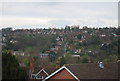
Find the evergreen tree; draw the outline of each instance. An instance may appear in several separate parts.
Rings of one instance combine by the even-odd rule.
[[[49,56],[49,58],[51,62],[55,61],[56,55],[56,53],[52,51],[50,51]]]
[[[11,55],[11,52],[9,51],[3,51],[2,54],[2,77],[3,81],[5,79],[26,79],[27,74],[26,73],[25,68],[20,67],[18,62],[15,57],[16,56]]]

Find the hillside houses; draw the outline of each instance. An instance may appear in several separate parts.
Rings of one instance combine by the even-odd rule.
[[[2,36],[3,39],[2,44],[2,49],[12,50],[12,54],[15,55],[20,63],[18,64],[23,67],[27,67],[31,66],[31,71],[33,75],[33,76],[37,74],[45,71],[50,75],[55,72],[51,72],[49,73],[45,68],[51,67],[55,67],[56,63],[60,66],[65,65],[62,69],[63,70],[59,70],[63,75],[62,71],[68,74],[70,74],[74,75],[79,79],[90,78],[91,76],[93,80],[96,74],[97,78],[102,79],[106,77],[98,78],[103,75],[106,76],[108,75],[107,72],[111,73],[105,68],[108,68],[106,63],[108,62],[109,67],[109,62],[111,65],[110,69],[112,70],[112,68],[117,68],[112,66],[112,64],[116,66],[116,64],[111,62],[113,62],[120,57],[118,53],[119,50],[118,45],[119,47],[119,42],[118,38],[120,34],[117,28],[91,28],[85,27],[80,29],[80,28],[73,27],[69,26],[67,29],[63,28],[64,29],[57,29],[53,28],[47,29],[18,29],[14,30],[8,29],[3,29]],[[103,61],[104,65],[105,65],[104,68],[100,69],[97,62],[99,61]],[[105,74],[101,73],[98,76],[100,70],[104,70],[107,75],[104,75]],[[30,58],[34,57],[35,59],[33,64],[32,64]],[[71,62],[74,66],[69,67],[69,66],[64,64],[71,64]],[[34,70],[37,70],[33,67],[39,67],[37,71]],[[76,67],[76,69],[75,70],[70,67]],[[93,70],[97,71],[94,75]],[[76,78],[74,77],[70,75],[70,78]],[[83,70],[79,70],[80,67]],[[43,68],[45,70],[40,70]],[[56,72],[55,74],[60,74]],[[114,74],[113,76],[117,74],[113,73]],[[70,71],[71,73],[67,72]],[[92,72],[91,74],[89,73]]]

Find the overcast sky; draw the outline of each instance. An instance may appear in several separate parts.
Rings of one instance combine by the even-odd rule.
[[[118,24],[118,3],[116,2],[6,2],[2,3],[2,23],[0,26],[1,27],[5,27],[22,28],[37,28],[44,27],[48,28],[50,27],[54,27],[58,28],[65,27],[65,25],[80,25],[80,27],[85,26],[97,27],[110,26],[117,26]]]

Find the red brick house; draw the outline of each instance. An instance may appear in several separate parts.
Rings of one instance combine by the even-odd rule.
[[[48,81],[59,80],[63,80],[61,81],[66,80],[68,80],[66,79],[73,81],[79,81],[79,80],[69,69],[64,66],[62,67],[47,77],[44,79]]]
[[[79,81],[119,81],[120,79],[120,69],[119,71],[120,66],[120,62],[112,62],[110,63],[106,63],[100,64],[96,63],[80,64],[76,64],[66,65],[62,67],[50,75],[43,80],[47,81],[51,81],[56,80],[54,81],[61,80],[68,80],[72,81],[70,80]]]

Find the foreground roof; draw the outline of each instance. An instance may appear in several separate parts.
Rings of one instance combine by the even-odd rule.
[[[64,66],[54,72],[43,80],[43,81],[47,81],[48,80],[49,81],[50,77],[51,78],[57,74],[59,74],[59,72],[61,72],[63,70],[67,70],[65,71],[69,72],[69,74],[73,77],[75,78],[73,79],[77,79],[74,81],[80,81],[71,71]],[[61,80],[59,79],[54,79],[57,80]],[[52,78],[52,80],[52,81],[54,80]],[[65,78],[66,78],[66,77],[65,76]],[[63,78],[62,77],[62,79],[63,79]],[[64,78],[64,80],[65,80],[65,79]],[[50,80],[50,81],[51,81],[51,80]]]
[[[104,68],[100,68],[98,65],[98,63],[94,63],[82,64],[72,64],[74,65],[70,64],[72,65],[66,65],[66,66],[77,78],[82,79],[118,79],[119,78],[120,80],[120,69],[119,71],[120,66],[120,62],[112,62],[108,63],[102,63],[104,64]]]

